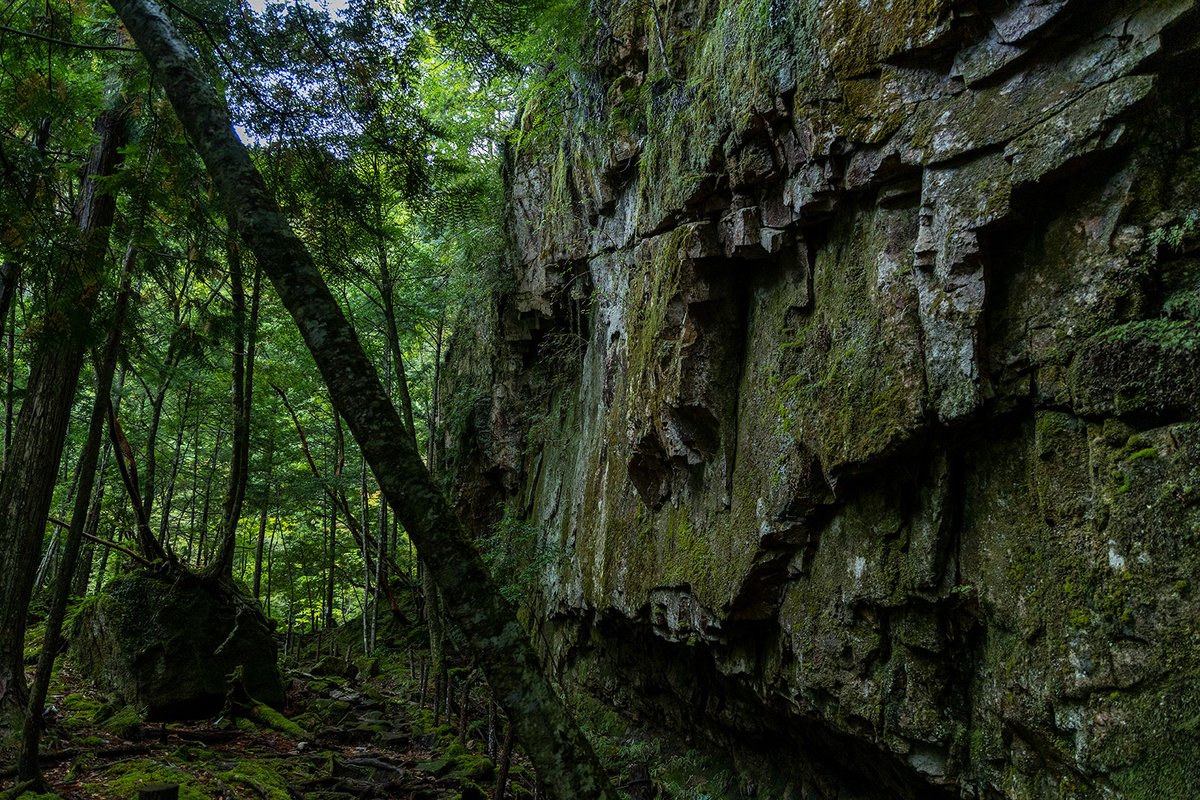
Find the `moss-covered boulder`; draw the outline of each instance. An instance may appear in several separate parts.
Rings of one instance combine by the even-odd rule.
[[[125,702],[145,711],[149,720],[192,719],[215,715],[224,706],[227,676],[238,666],[243,667],[246,691],[258,701],[277,706],[283,702],[283,687],[277,665],[277,650],[267,618],[245,588],[230,582],[207,579],[184,570],[172,570],[163,574],[137,573],[115,579],[78,612],[71,634],[71,655],[82,673]]]
[[[142,734],[141,719],[136,709],[131,705],[127,705],[119,711],[111,716],[103,723],[102,728],[120,739],[135,741],[140,739]]]

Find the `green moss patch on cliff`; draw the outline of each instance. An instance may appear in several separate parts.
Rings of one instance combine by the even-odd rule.
[[[915,335],[920,325],[911,309],[916,305],[916,291],[902,264],[915,233],[916,215],[913,209],[892,210],[863,211],[830,233],[830,243],[818,253],[813,270],[814,313],[803,315],[783,348],[787,353],[780,365],[779,417],[789,420],[792,434],[819,452],[825,471],[830,474],[883,457],[924,426],[925,385],[923,359]]]
[[[1196,412],[1200,407],[1200,334],[1192,320],[1159,320],[1139,321],[1116,326],[1100,332],[1085,342],[1072,367],[1072,393],[1084,413],[1162,413]]]

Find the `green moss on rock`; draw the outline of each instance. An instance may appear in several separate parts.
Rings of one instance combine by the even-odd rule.
[[[283,763],[270,760],[257,760],[255,761],[238,761],[231,770],[217,773],[217,777],[228,784],[245,787],[263,800],[291,800],[287,782],[279,773]]]
[[[210,800],[210,794],[196,777],[186,770],[151,760],[137,760],[116,764],[106,770],[102,782],[84,784],[83,788],[93,795],[120,800],[136,797],[139,788],[148,785],[167,783],[179,785],[179,800]]]
[[[141,738],[141,727],[142,719],[136,708],[131,705],[127,705],[103,722],[103,729],[122,739],[135,741]]]
[[[104,599],[79,610],[71,634],[71,656],[82,673],[127,703],[146,710],[148,720],[200,718],[217,714],[225,701],[226,677],[238,666],[244,667],[246,690],[256,699],[275,706],[283,702],[283,688],[276,661],[277,648],[262,610],[244,588],[228,583],[215,584],[180,570],[163,575],[137,573],[116,578],[105,587]]]
[[[1144,413],[1197,412],[1200,408],[1200,329],[1190,320],[1172,320],[1156,319],[1123,324],[1102,331],[1086,341],[1071,367],[1072,396],[1083,413]]]

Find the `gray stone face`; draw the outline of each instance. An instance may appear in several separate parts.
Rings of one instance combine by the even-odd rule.
[[[734,754],[767,797],[1162,798],[1200,796],[1200,642],[1195,635],[1200,567],[1200,110],[1194,89],[1200,13],[1193,2],[834,0],[760,6],[730,1],[671,5],[658,24],[643,5],[616,3],[596,63],[608,92],[553,135],[515,154],[510,224],[514,286],[451,350],[450,391],[475,409],[457,460],[460,511],[486,533],[499,506],[535,524],[561,558],[546,568],[536,625],[548,659],[581,685],[649,721],[699,733]]]

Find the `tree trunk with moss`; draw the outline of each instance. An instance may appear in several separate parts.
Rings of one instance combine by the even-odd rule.
[[[309,252],[293,231],[232,128],[230,115],[222,99],[203,76],[200,64],[160,7],[149,0],[113,0],[113,5],[158,76],[196,148],[229,205],[240,232],[298,326],[329,389],[332,400],[348,424],[383,491],[440,586],[448,615],[459,625],[513,723],[519,739],[536,767],[561,800],[617,797],[587,741],[549,681],[512,607],[502,596],[458,519],[423,465],[401,420],[353,330],[319,273]]]
[[[87,437],[76,470],[79,482],[45,630],[44,640],[25,716],[21,745],[18,755],[18,781],[32,780],[39,784],[45,783],[38,764],[38,747],[42,731],[41,718],[55,659],[60,649],[62,626],[91,501],[121,337],[121,331],[128,307],[130,290],[129,275],[136,256],[136,247],[131,243],[125,257],[121,292],[118,299],[112,326],[96,378],[96,391]]]
[[[45,531],[75,392],[86,348],[92,314],[101,287],[109,234],[116,210],[115,196],[101,192],[99,179],[115,174],[122,160],[120,149],[127,137],[121,111],[111,110],[101,113],[96,126],[98,140],[81,189],[76,214],[80,235],[78,246],[69,250],[50,290],[28,381],[0,489],[0,728],[13,728],[27,701],[23,660],[23,640],[34,575]]]

